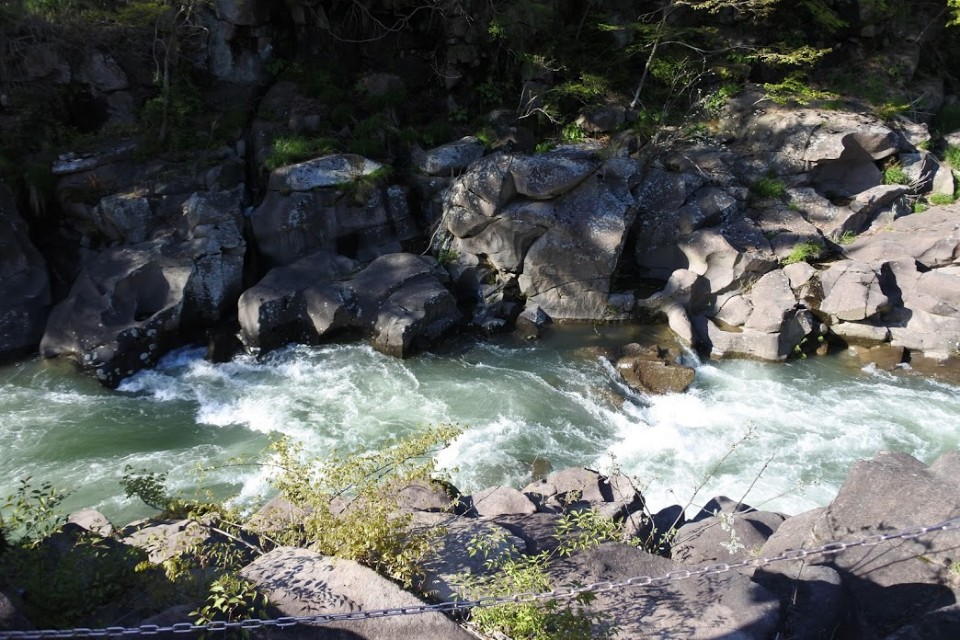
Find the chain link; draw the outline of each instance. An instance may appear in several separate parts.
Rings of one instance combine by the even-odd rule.
[[[790,549],[772,557],[751,558],[732,563],[716,563],[697,568],[675,570],[660,576],[637,576],[618,581],[602,581],[575,587],[561,588],[543,592],[525,592],[503,597],[492,597],[435,604],[351,612],[318,614],[303,616],[286,616],[274,619],[249,619],[232,622],[216,621],[201,625],[186,622],[165,626],[151,624],[134,627],[108,627],[101,629],[81,628],[66,630],[0,631],[0,640],[44,640],[48,638],[78,638],[135,635],[152,635],[169,632],[180,634],[201,631],[224,631],[230,629],[248,630],[269,627],[285,628],[301,624],[319,625],[345,621],[353,621],[430,613],[464,613],[472,609],[508,604],[572,598],[587,592],[598,593],[627,588],[640,588],[667,584],[683,580],[721,574],[738,569],[763,567],[776,562],[800,560],[815,556],[832,556],[852,548],[873,546],[897,539],[910,540],[933,533],[960,529],[960,516],[930,526],[913,526],[888,534],[876,534],[854,541],[835,541],[811,549]]]

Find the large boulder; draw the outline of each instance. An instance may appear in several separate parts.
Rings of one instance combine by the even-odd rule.
[[[304,257],[289,265],[274,268],[254,286],[243,292],[238,301],[238,317],[241,328],[241,338],[246,347],[255,350],[270,350],[292,342],[311,343],[332,332],[352,326],[356,315],[355,298],[351,290],[337,282],[357,269],[357,262],[324,250]]]
[[[625,639],[640,638],[669,639],[684,637],[708,639],[732,638],[765,640],[773,636],[779,617],[779,602],[775,595],[735,571],[717,575],[668,581],[655,586],[600,592],[585,608],[615,626],[612,638]],[[660,576],[672,571],[683,570],[685,566],[630,546],[613,543],[607,543],[553,563],[549,571],[556,581],[565,584],[587,584],[607,580],[616,581],[638,576]]]
[[[487,156],[470,166],[466,173],[454,181],[444,196],[444,227],[452,237],[449,245],[464,265],[487,265],[499,291],[515,285],[530,304],[539,306],[546,315],[556,320],[589,320],[605,318],[609,312],[610,279],[619,262],[636,209],[636,200],[631,191],[640,178],[640,164],[629,159],[611,159],[601,163],[590,150],[566,148],[534,156],[501,153]],[[488,300],[481,289],[484,278],[476,275],[461,285],[475,288],[477,300]]]
[[[378,258],[360,271],[353,260],[324,251],[303,257],[289,266],[273,268],[258,284],[244,292],[239,301],[239,316],[242,340],[248,348],[269,350],[291,342],[313,343],[343,329],[356,329],[372,336],[374,348],[390,355],[406,357],[439,341],[459,323],[460,315],[455,299],[445,285],[450,276],[431,258],[407,254],[389,254]]]
[[[527,252],[518,282],[522,293],[532,302],[540,306],[547,315],[556,320],[586,320],[603,319],[607,313],[612,276],[619,262],[636,210],[635,199],[631,192],[640,175],[638,162],[627,159],[612,159],[605,162],[599,170],[557,201],[555,222],[546,232],[535,240]]]
[[[264,199],[250,216],[252,232],[257,246],[268,266],[288,265],[305,256],[320,250],[327,250],[365,261],[389,253],[401,251],[404,243],[416,238],[420,233],[415,224],[408,203],[405,189],[397,185],[379,186],[384,166],[358,155],[336,154],[278,168],[270,174]]]
[[[280,616],[307,616],[328,613],[346,613],[367,610],[423,606],[425,602],[374,571],[350,560],[328,558],[308,549],[278,547],[242,569],[241,575],[254,583],[265,593]],[[472,636],[454,622],[440,613],[421,614],[329,623],[300,629],[301,637],[320,638],[362,638],[368,640],[391,640],[402,637],[444,640],[468,640]],[[299,633],[296,627],[291,633]]]
[[[629,345],[635,348],[625,349],[626,353],[616,361],[615,368],[629,386],[635,390],[656,395],[668,393],[681,393],[687,390],[694,380],[695,372],[693,368],[678,363],[676,356],[668,351],[655,346],[644,349],[637,345]]]
[[[22,355],[36,348],[43,334],[43,327],[51,300],[50,285],[44,260],[31,242],[27,226],[19,214],[13,193],[0,181],[0,296],[5,301],[0,316],[0,361]]]
[[[245,242],[243,238],[239,190],[227,192],[195,194],[183,206],[179,229],[173,236],[106,250],[85,266],[66,299],[52,310],[39,348],[45,357],[65,356],[76,360],[83,368],[93,370],[104,385],[115,388],[123,378],[154,364],[165,351],[184,340],[187,336],[231,314],[241,290]]]
[[[828,542],[854,540],[915,526],[932,525],[956,516],[960,509],[960,455],[951,451],[928,466],[906,454],[880,453],[872,459],[855,463],[831,505],[787,519],[761,549],[761,556],[777,555],[788,549],[816,547]],[[870,545],[849,547],[836,554],[807,558],[806,564],[829,566],[838,572],[848,597],[852,599],[842,631],[848,636],[870,640],[883,638],[900,628],[957,601],[960,586],[951,569],[960,540],[960,533],[953,530],[911,538],[899,538]],[[783,573],[800,568],[787,563]]]
[[[863,321],[887,310],[890,306],[890,300],[882,289],[879,276],[869,265],[852,260],[845,260],[833,264],[819,275],[820,282],[824,297],[819,307],[820,311],[828,315],[834,322],[849,321]]]
[[[429,150],[415,152],[412,157],[417,169],[424,174],[432,176],[448,176],[457,175],[463,171],[471,164],[483,156],[484,152],[484,145],[477,137],[469,136],[456,141],[450,142]]]
[[[825,297],[819,309],[839,320],[850,319],[830,327],[838,335],[871,341],[884,341],[940,359],[948,358],[960,349],[960,208],[956,205],[933,208],[921,215],[911,215],[898,218],[881,230],[857,238],[845,251],[850,260],[837,263],[821,276]]]

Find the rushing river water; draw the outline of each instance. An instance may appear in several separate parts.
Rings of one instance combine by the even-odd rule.
[[[236,459],[254,459],[279,433],[301,440],[310,451],[361,451],[382,445],[425,424],[460,423],[465,433],[439,455],[442,466],[452,470],[453,481],[466,492],[501,483],[519,487],[529,481],[535,460],[547,461],[556,469],[579,464],[607,471],[615,467],[638,478],[653,509],[676,503],[701,503],[720,493],[793,514],[830,501],[853,462],[885,449],[908,452],[927,462],[960,444],[960,388],[925,378],[876,371],[845,355],[772,365],[745,361],[701,362],[686,356],[698,369],[693,389],[682,395],[647,397],[624,388],[609,362],[582,347],[629,341],[628,328],[586,328],[555,330],[551,338],[534,343],[461,339],[443,351],[403,361],[384,356],[361,344],[287,348],[259,359],[243,355],[224,365],[205,362],[202,348],[186,348],[168,355],[155,370],[138,373],[112,393],[64,363],[28,361],[0,369],[0,496],[11,494],[20,478],[28,475],[72,491],[65,508],[97,507],[119,524],[149,512],[123,495],[119,483],[125,466],[168,472],[172,488],[190,493],[198,486],[197,466],[214,467],[201,481],[221,497],[234,496],[243,504],[253,504],[269,490],[264,467],[232,463]]]

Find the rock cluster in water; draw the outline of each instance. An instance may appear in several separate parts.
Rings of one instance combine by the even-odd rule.
[[[444,533],[427,559],[426,573],[415,595],[353,561],[330,558],[308,549],[281,546],[254,559],[240,572],[268,595],[272,617],[414,606],[465,597],[461,573],[490,573],[483,557],[468,554],[467,543],[476,536],[489,536],[512,553],[536,554],[558,548],[557,524],[562,513],[589,509],[617,523],[624,542],[608,542],[549,561],[548,573],[554,585],[584,584],[666,574],[704,566],[758,560],[732,570],[634,588],[623,587],[603,592],[587,607],[616,629],[613,638],[795,638],[852,637],[865,639],[954,638],[960,631],[960,615],[956,604],[960,589],[956,552],[960,539],[957,529],[849,547],[841,551],[770,563],[763,561],[792,549],[816,549],[833,541],[856,541],[920,525],[934,525],[960,514],[960,454],[951,452],[928,466],[905,454],[883,453],[854,465],[831,504],[793,516],[756,509],[724,497],[712,498],[688,521],[680,504],[653,512],[629,478],[574,468],[554,473],[519,490],[501,485],[459,497],[451,507],[450,488],[415,484],[399,492],[401,507],[413,516],[413,528],[444,527]],[[190,544],[206,544],[218,536],[199,521],[143,521],[117,531],[98,512],[86,511],[71,516],[71,525],[105,536],[112,542],[144,548],[152,562],[170,560]],[[336,623],[330,627],[365,638],[389,638],[405,632],[421,638],[470,638],[453,620],[434,612],[428,615]],[[269,533],[279,519],[296,519],[296,509],[276,498],[249,520],[247,531]],[[29,628],[15,608],[16,594],[6,594],[0,608],[0,628]],[[186,607],[178,607],[146,620],[146,624],[168,625],[185,620]],[[317,631],[299,627],[291,631],[296,637]]]

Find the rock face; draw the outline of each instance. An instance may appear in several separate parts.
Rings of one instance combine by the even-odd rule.
[[[285,547],[279,547],[245,567],[240,574],[252,581],[267,594],[272,604],[282,616],[302,616],[374,609],[420,606],[426,603],[370,569],[348,560],[327,558],[310,550]],[[346,637],[387,640],[402,637],[444,640],[466,640],[473,637],[439,612],[412,616],[403,616],[326,624],[309,630],[310,638],[337,638]]]
[[[480,284],[488,277],[495,281],[497,291],[516,286],[520,294],[554,320],[597,320],[607,316],[611,281],[635,215],[636,199],[632,192],[640,177],[640,165],[633,160],[616,158],[601,162],[591,152],[574,148],[558,150],[535,156],[496,153],[473,164],[463,176],[455,180],[445,195],[443,225],[451,237],[449,248],[460,257],[462,286],[474,289],[481,306],[491,302]]]
[[[5,302],[0,315],[0,362],[30,352],[36,348],[42,335],[42,329],[51,300],[50,285],[44,260],[31,242],[26,224],[19,214],[12,192],[0,181],[0,296]]]
[[[955,516],[960,508],[960,485],[957,480],[960,469],[960,456],[952,451],[928,466],[905,454],[882,453],[871,460],[856,463],[833,502],[828,507],[787,519],[761,550],[762,555],[776,554],[787,548],[810,547],[834,540],[853,539],[904,528],[918,524],[934,524]],[[814,560],[814,564],[827,566],[837,572],[852,603],[846,611],[843,629],[852,636],[866,639],[883,638],[902,627],[955,602],[960,586],[950,569],[960,537],[956,531],[947,531],[915,540],[898,539],[872,546],[856,547],[835,555]],[[828,577],[811,576],[809,580],[830,581]]]
[[[772,637],[778,624],[779,604],[776,596],[747,578],[732,571],[720,575],[671,582],[645,589],[632,598],[620,591],[600,593],[586,608],[600,615],[602,620],[617,624],[613,638],[675,638],[679,637],[765,639]],[[587,583],[608,580],[621,580],[635,576],[658,576],[683,567],[672,561],[625,545],[607,543],[552,565],[551,572],[557,581]]]
[[[723,118],[731,139],[724,147],[694,144],[659,155],[638,188],[639,210],[634,229],[636,266],[642,276],[665,282],[661,291],[636,303],[638,308],[664,317],[681,340],[717,356],[735,356],[780,361],[831,334],[847,342],[886,343],[942,359],[957,351],[960,340],[958,328],[957,205],[939,207],[922,216],[912,215],[904,196],[936,190],[937,164],[881,122],[859,115],[766,105],[756,110],[758,95],[747,93],[730,104]],[[895,159],[917,176],[908,186],[882,184],[877,162]]]
[[[115,387],[125,377],[143,368],[154,365],[163,353],[193,331],[231,314],[241,290],[245,242],[243,238],[239,191],[194,195],[183,206],[180,226],[173,236],[106,250],[84,268],[66,299],[52,310],[40,346],[44,357],[66,356],[76,360],[83,368],[93,370],[104,385]]]
[[[258,284],[244,292],[239,301],[239,318],[243,342],[250,349],[272,349],[292,341],[312,343],[345,329],[356,329],[372,336],[374,346],[382,352],[399,357],[406,357],[435,343],[457,326],[460,316],[456,301],[444,284],[450,277],[432,258],[406,254],[383,255],[358,272],[355,261],[326,252],[317,252],[288,266],[274,268]]]
[[[322,249],[366,261],[384,254],[402,251],[403,243],[420,235],[410,212],[405,188],[396,185],[381,187],[377,175],[385,169],[381,164],[357,155],[340,154],[321,157],[276,169],[269,176],[266,196],[250,217],[254,239],[268,266],[288,265],[305,256]]]

